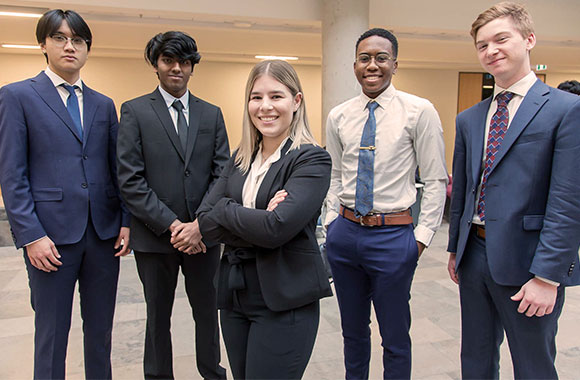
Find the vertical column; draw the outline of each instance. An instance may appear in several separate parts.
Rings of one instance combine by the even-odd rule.
[[[355,58],[355,43],[359,36],[369,28],[369,0],[323,0],[322,31],[322,132],[322,144],[326,145],[326,119],[329,112],[333,107],[352,97],[356,96],[359,92],[359,87],[353,72],[353,65]]]

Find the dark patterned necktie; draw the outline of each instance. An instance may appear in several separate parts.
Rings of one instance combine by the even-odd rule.
[[[76,127],[80,137],[82,140],[83,135],[83,131],[82,126],[79,105],[78,98],[76,94],[75,89],[79,87],[66,84],[61,85],[68,91],[70,95],[67,99],[67,109]]]
[[[487,142],[485,163],[483,176],[480,195],[477,210],[479,216],[481,221],[485,221],[485,194],[487,179],[492,166],[505,134],[508,128],[509,116],[507,105],[514,95],[512,92],[502,92],[496,96],[497,103],[498,103],[496,112],[491,119]]]
[[[359,150],[359,154],[357,176],[355,202],[355,214],[358,216],[365,216],[372,210],[373,206],[374,174],[375,143],[376,127],[376,121],[374,113],[379,104],[372,100],[366,105],[369,110],[369,115],[364,127]]]
[[[187,142],[188,129],[188,125],[185,119],[185,116],[183,112],[184,107],[180,100],[176,99],[171,106],[176,109],[178,113],[178,117],[177,126],[179,138],[182,146],[183,152],[186,152]]]

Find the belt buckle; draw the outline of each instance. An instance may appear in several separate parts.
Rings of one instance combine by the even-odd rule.
[[[375,213],[370,213],[364,216],[360,216],[359,218],[359,222],[361,226],[370,227],[375,227],[375,225],[371,224],[365,224],[364,221],[364,217],[370,217],[376,215]]]

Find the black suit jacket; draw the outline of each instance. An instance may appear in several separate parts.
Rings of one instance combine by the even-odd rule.
[[[268,308],[274,311],[288,310],[302,306],[332,294],[319,250],[315,234],[316,223],[330,183],[331,159],[326,151],[313,145],[303,145],[298,149],[288,151],[292,141],[288,140],[282,151],[282,157],[270,167],[257,193],[256,209],[242,207],[242,191],[246,176],[236,166],[232,157],[216,185],[197,212],[200,228],[204,237],[227,244],[225,251],[246,246],[256,252],[256,266],[263,296]],[[219,268],[218,308],[230,308],[232,303],[228,282],[230,266],[224,256]],[[285,189],[289,194],[273,212],[266,211],[269,200],[281,189]]]
[[[220,109],[190,94],[188,139],[187,148],[184,153],[166,104],[160,92],[157,88],[153,93],[128,101],[122,105],[117,151],[118,171],[120,191],[132,215],[131,224],[131,247],[137,251],[169,253],[175,251],[170,242],[170,235],[168,228],[175,219],[185,222],[193,221],[198,207],[213,184],[218,178],[223,166],[229,158],[229,147],[223,117]]]

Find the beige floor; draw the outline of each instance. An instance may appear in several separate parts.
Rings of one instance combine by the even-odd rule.
[[[412,291],[413,379],[459,379],[459,310],[457,288],[448,278],[446,270],[447,255],[445,251],[447,226],[443,225],[432,245],[421,259],[416,274]],[[26,272],[20,252],[10,248],[0,248],[0,379],[30,379],[32,375],[33,314],[29,304],[29,295]],[[122,264],[113,341],[113,374],[115,379],[142,379],[142,359],[145,317],[145,307],[140,284],[136,272],[133,257],[122,259]],[[315,348],[304,379],[343,379],[343,359],[339,316],[335,297],[322,300],[320,328]],[[568,289],[565,308],[560,321],[557,363],[561,379],[580,379],[580,287]],[[176,379],[200,379],[195,366],[193,340],[193,324],[182,283],[180,283],[173,316],[174,365]],[[69,379],[83,379],[82,339],[81,326],[77,301],[74,312],[67,365]],[[371,379],[378,379],[382,377],[380,338],[373,320],[373,353],[371,361]],[[503,379],[513,378],[509,355],[505,345],[502,349],[501,373]],[[225,352],[221,363],[227,367]]]

